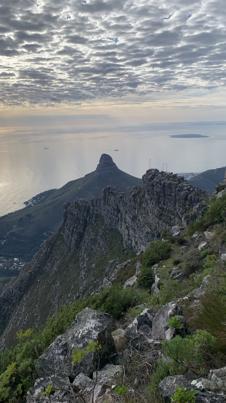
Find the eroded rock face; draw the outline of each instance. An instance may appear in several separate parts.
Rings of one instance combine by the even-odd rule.
[[[108,360],[113,352],[114,354],[114,343],[111,335],[112,325],[112,321],[109,315],[97,312],[89,308],[86,308],[78,314],[73,324],[69,330],[62,335],[58,336],[45,352],[42,354],[37,362],[37,372],[40,377],[45,377],[54,374],[60,376],[73,378],[80,373],[89,376],[97,369],[97,365],[101,367],[108,357]],[[78,353],[78,357],[73,360],[73,353]],[[83,352],[80,356],[79,352]]]
[[[205,194],[174,174],[150,170],[143,176],[142,185],[124,193],[108,188],[103,191],[102,197],[93,200],[75,202],[67,206],[64,217],[64,221],[58,232],[42,248],[30,264],[24,268],[14,284],[9,286],[0,297],[0,312],[2,331],[7,327],[2,340],[11,340],[20,328],[39,326],[63,304],[69,303],[79,297],[89,294],[98,290],[105,278],[111,277],[117,265],[127,258],[129,253],[138,253],[145,249],[151,240],[159,238],[165,230],[169,230],[174,226],[184,226],[200,214],[205,204]],[[106,260],[101,268],[99,262],[104,255]],[[109,164],[104,158],[101,164]],[[115,252],[112,263],[112,251]]]

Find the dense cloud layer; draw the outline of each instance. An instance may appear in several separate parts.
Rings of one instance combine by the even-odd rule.
[[[68,0],[0,0],[0,101],[6,103],[47,103],[79,101],[97,99],[108,97],[121,97],[135,94],[142,97],[157,92],[181,89],[212,88],[226,85],[226,0]]]

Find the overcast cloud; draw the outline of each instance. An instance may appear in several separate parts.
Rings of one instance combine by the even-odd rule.
[[[88,100],[99,100],[107,97],[118,98],[133,95],[141,98],[170,90],[223,88],[226,84],[226,0],[220,0],[56,0],[0,0],[0,102],[7,104],[77,102]]]

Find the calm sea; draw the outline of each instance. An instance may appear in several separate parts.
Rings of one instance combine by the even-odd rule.
[[[6,132],[0,130],[0,216],[23,207],[23,203],[34,195],[47,189],[60,187],[70,180],[78,178],[95,169],[99,158],[102,153],[109,153],[121,169],[136,176],[141,177],[148,168],[156,168],[176,172],[197,172],[226,165],[226,122],[215,122],[208,123],[198,122],[200,123],[153,124],[137,127],[120,127],[98,133],[91,130],[80,132],[76,129],[52,131],[43,127],[34,131],[13,129]],[[197,134],[209,137],[191,138],[173,138],[169,136],[177,134]]]

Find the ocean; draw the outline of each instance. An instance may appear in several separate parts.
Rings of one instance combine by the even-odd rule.
[[[24,207],[24,202],[40,192],[53,188],[57,188],[69,181],[80,177],[94,170],[102,153],[107,153],[111,155],[119,168],[135,176],[140,177],[150,168],[176,172],[198,172],[226,165],[226,122],[185,122],[181,123],[158,123],[139,126],[132,126],[116,127],[111,130],[82,130],[70,127],[69,129],[50,130],[48,126],[36,127],[34,131],[24,129],[0,130],[0,216]]]

